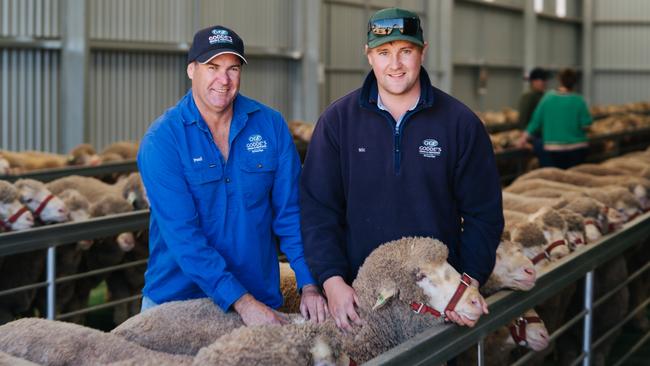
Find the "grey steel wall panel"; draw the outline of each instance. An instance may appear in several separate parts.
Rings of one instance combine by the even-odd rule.
[[[471,67],[456,67],[454,70],[454,76],[452,88],[452,94],[457,98],[474,110],[500,110],[505,107],[516,107],[522,88],[521,74],[518,70],[496,69],[492,69],[488,70],[488,77],[487,90],[486,94],[479,94],[477,81],[478,79],[478,69]]]
[[[90,0],[90,39],[137,41],[164,42],[186,42],[191,41],[193,25],[192,2],[185,0]]]
[[[257,100],[281,112],[283,116],[288,117],[291,110],[290,101],[290,89],[291,82],[288,76],[291,63],[285,60],[271,59],[267,60],[259,59],[253,59],[243,69],[240,89],[242,94]]]
[[[609,68],[646,69],[650,68],[650,49],[648,41],[650,38],[650,26],[636,25],[618,25],[614,26],[606,25],[600,25],[594,28],[594,67],[599,68]],[[647,16],[650,21],[650,11]]]
[[[327,88],[326,95],[328,102],[328,104],[337,99],[360,87],[367,73],[355,72],[348,73],[344,72],[330,72],[326,79],[326,84]]]
[[[0,49],[0,145],[2,149],[17,150],[40,150],[58,152],[58,132],[59,118],[58,81],[60,69],[59,62],[59,53],[55,51]]]
[[[646,21],[650,20],[650,1],[644,0],[618,0],[614,1],[610,0],[594,0],[594,20],[639,20]]]
[[[60,11],[60,4],[61,0],[0,0],[0,37],[28,36],[38,38],[54,38],[60,35],[59,23]]]
[[[200,0],[200,26],[205,27],[215,24],[222,24],[232,28],[244,39],[246,46],[291,48],[293,44],[293,12],[292,0],[267,0],[263,1],[251,0],[241,0],[235,1],[223,0],[213,1]]]
[[[604,73],[596,72],[594,79],[594,93],[593,104],[619,104],[640,101],[650,101],[650,73],[636,74],[638,73]]]
[[[522,14],[498,8],[488,7],[470,3],[459,2],[454,9],[453,30],[454,61],[484,62],[500,64],[523,64],[523,18]]]
[[[537,59],[540,65],[559,67],[576,66],[580,64],[580,60],[581,30],[580,25],[555,21],[547,19],[538,19],[537,24],[536,36],[538,41],[536,48]]]
[[[366,41],[367,21],[367,15],[363,8],[338,5],[330,5],[330,9],[329,26],[322,31],[327,32],[328,42],[326,48],[326,65],[341,68],[358,68],[367,66],[367,59],[364,54],[364,46]]]
[[[91,57],[91,63],[89,67],[89,119],[87,127],[88,134],[87,141],[100,149],[110,143],[119,140],[139,140],[150,123],[178,100],[185,92],[189,86],[185,70],[185,57],[180,55],[135,54],[131,53],[94,52]]]

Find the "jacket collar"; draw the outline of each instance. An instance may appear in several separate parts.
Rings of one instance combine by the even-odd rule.
[[[379,110],[377,106],[378,88],[376,78],[373,71],[371,70],[366,77],[362,86],[359,98],[359,104],[364,108],[374,110]],[[421,66],[419,78],[421,90],[421,94],[416,109],[427,108],[432,106],[434,101],[433,88],[429,77],[424,67]]]
[[[209,130],[206,123],[202,117],[193,98],[192,90],[190,89],[183,98],[179,101],[178,105],[182,118],[183,124],[188,125],[195,124],[201,129],[205,131]],[[237,130],[241,130],[248,119],[248,115],[260,109],[259,107],[254,101],[240,93],[239,92],[234,101],[233,116],[231,124],[231,129]]]

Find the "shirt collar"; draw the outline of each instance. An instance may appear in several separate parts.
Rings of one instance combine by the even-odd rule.
[[[207,130],[207,125],[202,117],[194,100],[191,88],[181,100],[178,105],[180,108],[182,116],[182,120],[185,125],[197,124],[198,127]],[[238,93],[234,101],[233,114],[232,122],[247,121],[247,115],[258,110],[259,106],[254,101],[240,93]]]
[[[378,108],[382,110],[390,112],[382,102],[381,99],[380,95],[378,92],[376,103]],[[421,96],[418,96],[418,98],[414,104],[407,110],[407,112],[413,110],[418,106]],[[406,111],[405,113],[401,115],[397,121],[396,121],[398,125],[406,114]]]

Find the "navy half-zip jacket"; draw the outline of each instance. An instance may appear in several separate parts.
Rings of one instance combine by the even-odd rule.
[[[334,102],[323,112],[316,126],[305,160],[300,186],[301,220],[305,257],[313,274],[321,285],[330,277],[339,275],[351,284],[366,257],[381,244],[407,236],[425,236],[439,239],[449,247],[449,263],[461,272],[465,272],[484,284],[494,267],[496,251],[504,225],[500,182],[491,143],[484,126],[471,110],[453,97],[432,86],[426,71],[422,68],[420,73],[421,93],[417,106],[405,115],[398,129],[390,113],[377,107],[377,82],[371,70],[362,87]]]

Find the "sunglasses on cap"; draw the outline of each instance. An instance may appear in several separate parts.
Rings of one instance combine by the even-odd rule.
[[[415,36],[417,34],[419,27],[419,19],[415,18],[391,18],[387,19],[383,19],[371,21],[368,25],[368,32],[372,32],[374,35],[381,36],[390,35],[394,30],[398,30],[402,34],[411,36]]]

